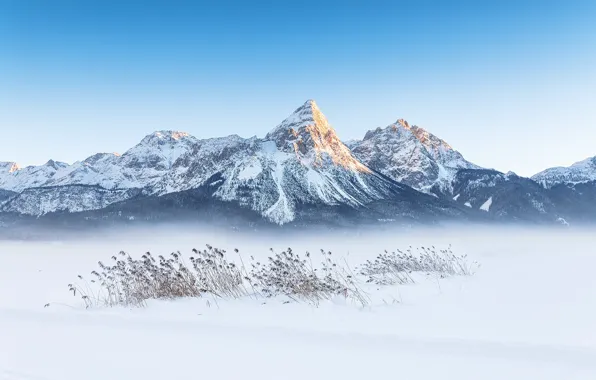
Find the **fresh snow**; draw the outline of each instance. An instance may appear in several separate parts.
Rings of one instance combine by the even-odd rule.
[[[259,160],[257,159],[253,159],[255,160],[251,162],[246,166],[242,169],[238,175],[238,179],[243,180],[248,180],[255,179],[263,170],[262,166]]]
[[[51,160],[46,163],[46,164],[38,166],[29,166],[21,168],[14,163],[0,163],[0,189],[20,192],[28,188],[39,187],[45,185],[49,179],[66,168],[68,164]]]
[[[104,238],[92,241],[48,242],[0,242],[0,379],[15,380],[195,379],[199,376],[217,379],[334,379],[353,380],[401,377],[413,380],[447,379],[482,380],[592,380],[596,378],[596,335],[594,328],[596,277],[592,274],[596,261],[592,234],[530,230],[489,232],[467,230],[456,233],[437,231],[386,236],[299,237],[289,241],[212,234],[180,236],[166,231],[162,234],[149,233],[119,241]],[[367,287],[373,301],[370,307],[360,308],[339,298],[316,307],[294,303],[284,304],[282,299],[256,300],[249,298],[240,300],[204,299],[150,302],[145,309],[114,308],[85,310],[68,292],[66,284],[96,268],[96,264],[122,249],[138,255],[148,250],[156,254],[201,247],[201,241],[253,255],[266,254],[270,245],[278,250],[290,245],[298,252],[327,248],[353,265],[372,258],[382,250],[421,245],[443,247],[452,242],[455,254],[466,254],[483,264],[475,276],[442,279],[431,276],[414,285],[394,287]]]
[[[491,196],[487,201],[480,206],[480,210],[488,212],[489,211],[493,201],[493,199]]]

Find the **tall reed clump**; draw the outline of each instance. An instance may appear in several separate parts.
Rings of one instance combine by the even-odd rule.
[[[186,261],[180,252],[171,253],[169,257],[159,256],[157,258],[147,251],[140,259],[134,259],[123,251],[117,256],[112,256],[110,265],[99,262],[99,270],[91,272],[92,278],[89,283],[81,275],[77,276],[84,283],[69,284],[69,289],[75,296],[80,295],[87,307],[96,306],[113,306],[117,305],[132,306],[144,306],[146,301],[152,299],[172,299],[190,297],[199,297],[207,293],[222,297],[240,297],[249,293],[244,286],[242,270],[233,263],[227,261],[225,257],[225,251],[208,245],[203,251],[193,250],[193,255]]]
[[[367,282],[380,285],[406,284],[415,282],[412,276],[413,273],[424,273],[430,275],[435,275],[441,278],[452,276],[468,276],[473,274],[475,269],[480,265],[476,262],[468,263],[467,255],[454,255],[450,246],[443,250],[438,250],[433,246],[431,247],[420,247],[414,252],[411,247],[404,252],[399,250],[390,253],[387,251],[379,255],[373,260],[366,261],[359,269],[359,273],[367,278]]]
[[[304,259],[289,248],[281,253],[275,253],[263,264],[252,258],[250,276],[254,286],[262,294],[267,297],[279,295],[284,295],[294,299],[307,301],[313,304],[317,304],[321,301],[337,296],[342,296],[364,305],[368,304],[369,299],[359,285],[349,266],[345,261],[341,264],[336,263],[332,258],[332,253],[321,250],[322,261],[318,267],[313,265],[311,254],[307,252]]]
[[[321,251],[323,259],[318,268],[313,267],[309,252],[304,259],[289,249],[280,253],[275,253],[263,264],[251,258],[250,270],[246,269],[240,256],[240,265],[227,260],[226,251],[207,245],[205,250],[193,250],[191,256],[186,260],[180,252],[174,252],[167,258],[161,255],[156,258],[148,251],[139,259],[134,259],[124,251],[112,257],[109,265],[99,261],[99,270],[91,272],[92,278],[88,281],[79,275],[79,282],[68,285],[73,295],[81,297],[87,307],[102,306],[144,306],[147,300],[156,299],[172,299],[210,295],[222,298],[240,298],[245,296],[268,297],[283,295],[295,300],[318,304],[321,300],[330,299],[336,296],[341,296],[364,305],[368,304],[368,299],[359,286],[347,263],[339,265],[333,261],[331,252]]]

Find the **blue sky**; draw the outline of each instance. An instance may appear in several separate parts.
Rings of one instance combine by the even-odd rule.
[[[343,139],[362,137],[366,131],[403,118],[443,138],[472,161],[483,166],[530,175],[546,167],[570,164],[596,153],[596,1],[360,1],[272,1],[264,2],[204,1],[66,1],[0,0],[0,160],[39,165],[50,158],[72,162],[102,150],[122,152],[156,129],[184,130],[200,138],[236,134],[246,137],[265,134],[307,99],[314,98]]]

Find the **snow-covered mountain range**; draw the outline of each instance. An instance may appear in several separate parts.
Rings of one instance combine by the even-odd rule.
[[[212,189],[212,197],[218,201],[235,202],[241,207],[255,211],[267,220],[279,224],[291,223],[305,206],[339,206],[353,209],[362,208],[387,199],[400,198],[402,216],[414,218],[445,206],[435,199],[426,199],[408,186],[398,183],[362,163],[340,139],[314,101],[309,100],[290,115],[263,138],[242,138],[237,136],[200,140],[185,133],[173,131],[156,132],[144,138],[140,143],[123,154],[100,153],[71,165],[51,162],[39,167],[20,168],[13,164],[3,164],[0,179],[3,189],[14,194],[3,201],[2,211],[37,216],[55,212],[76,212],[102,209],[111,204],[142,197],[158,197],[205,187]],[[424,208],[419,204],[422,199],[425,204]]]
[[[210,214],[231,214],[242,211],[279,225],[351,218],[369,221],[430,221],[471,219],[558,222],[575,218],[570,209],[582,210],[582,220],[589,220],[591,214],[578,204],[591,201],[592,188],[585,183],[596,180],[596,159],[587,160],[566,169],[550,169],[529,179],[482,168],[468,161],[446,142],[423,129],[400,119],[386,127],[368,131],[362,139],[343,143],[313,100],[309,100],[263,137],[243,138],[235,135],[211,139],[200,139],[179,131],[158,131],[147,136],[123,154],[99,153],[71,165],[50,160],[44,165],[21,168],[13,162],[0,162],[0,215],[83,217],[89,219],[122,217],[127,220],[154,219],[168,209],[167,215],[208,209]],[[584,183],[581,193],[570,185]]]
[[[352,207],[363,206],[373,201],[387,198],[397,187],[393,183],[373,172],[356,159],[351,152],[340,140],[314,102],[309,100],[262,139],[256,138],[244,139],[236,136],[199,141],[189,153],[179,159],[161,181],[151,189],[151,193],[159,195],[193,189],[209,184],[218,188],[213,196],[225,201],[233,201],[258,212],[266,218],[278,224],[288,223],[295,219],[296,208],[301,204],[348,205]],[[210,182],[216,175],[218,180]]]
[[[74,185],[94,185],[109,189],[143,188],[154,185],[171,169],[175,161],[190,150],[199,140],[185,133],[172,131],[159,131],[147,136],[137,145],[121,155],[114,153],[99,153],[71,165],[51,160],[43,165],[20,168],[14,163],[0,163],[0,188],[13,191],[20,192],[27,188],[38,187]]]

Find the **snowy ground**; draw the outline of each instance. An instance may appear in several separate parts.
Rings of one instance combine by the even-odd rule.
[[[455,231],[397,234],[393,236],[342,236],[275,241],[231,235],[155,235],[62,243],[0,242],[0,379],[60,380],[131,379],[331,379],[596,379],[596,248],[591,232],[492,231]],[[244,254],[266,255],[268,248],[292,246],[296,251],[324,248],[345,256],[353,266],[384,250],[424,244],[442,247],[451,242],[456,253],[465,253],[483,265],[474,277],[424,281],[419,284],[370,290],[373,304],[365,310],[338,300],[315,308],[302,304],[284,304],[278,300],[263,302],[250,299],[231,301],[204,299],[152,303],[145,309],[83,310],[67,290],[68,283],[96,268],[95,263],[123,249],[135,253],[166,253],[178,249],[188,251],[205,243],[226,248],[239,247]]]

